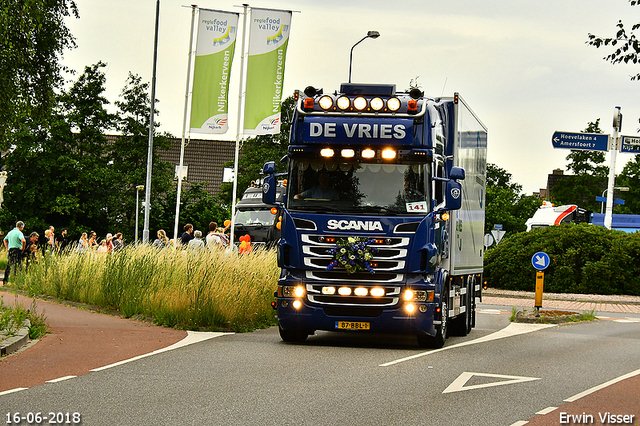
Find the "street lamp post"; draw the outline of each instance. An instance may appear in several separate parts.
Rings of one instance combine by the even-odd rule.
[[[353,49],[360,43],[366,39],[371,38],[375,39],[379,37],[380,33],[377,31],[368,31],[367,35],[360,40],[355,44],[352,47],[350,52],[349,67],[349,77],[348,82],[351,83],[352,60]]]
[[[138,241],[138,225],[139,205],[139,191],[144,190],[144,185],[140,185],[136,186],[136,204],[135,225],[135,244],[137,247]]]
[[[613,189],[614,191],[617,190],[625,192],[627,192],[631,189],[628,187],[614,187]],[[604,201],[602,201],[601,204],[601,214],[605,213],[604,212]],[[603,192],[601,197],[604,198],[605,194],[606,192],[607,194],[608,189],[605,189]],[[608,198],[608,193],[607,196]]]

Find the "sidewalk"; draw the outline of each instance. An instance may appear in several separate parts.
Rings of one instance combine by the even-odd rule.
[[[543,293],[543,309],[551,309],[581,311],[589,311],[593,310],[597,313],[609,312],[614,313],[640,314],[640,296],[630,296],[582,294]],[[534,292],[514,291],[488,288],[482,292],[482,304],[491,305],[525,307],[534,307]]]
[[[187,335],[186,331],[152,325],[148,323],[95,312],[66,305],[38,299],[37,308],[39,313],[44,312],[51,333],[44,336],[35,344],[31,342],[22,348],[22,352],[0,358],[0,393],[10,389],[30,387],[63,377],[76,376],[88,373],[93,369],[162,349],[184,339]],[[17,302],[27,307],[31,306],[33,299],[5,291],[0,285],[0,297],[4,295],[4,303],[11,305]]]

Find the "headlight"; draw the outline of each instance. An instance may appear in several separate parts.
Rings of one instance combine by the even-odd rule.
[[[342,287],[338,289],[338,293],[342,296],[350,296],[352,291],[351,288],[347,287]]]
[[[331,109],[333,105],[333,100],[331,97],[324,95],[326,96],[321,97],[319,101],[318,100],[319,105],[322,109],[327,110]]]
[[[299,298],[304,296],[305,292],[305,291],[304,287],[300,285],[301,286],[283,286],[282,289],[282,297],[297,297]]]
[[[404,301],[432,302],[434,299],[434,291],[416,290],[407,289],[403,294]]]
[[[373,98],[370,103],[371,107],[374,111],[379,111],[383,108],[384,104],[384,103],[381,98],[375,97],[377,98]]]
[[[356,110],[361,111],[365,109],[367,105],[367,101],[366,100],[364,97],[358,97],[354,99],[354,106]]]
[[[339,109],[343,110],[347,110],[350,106],[350,102],[349,98],[343,96],[337,99],[337,105]]]
[[[359,287],[354,290],[354,294],[357,296],[367,296],[368,292],[368,289],[363,287]]]
[[[400,109],[401,103],[399,99],[395,98],[390,98],[387,102],[387,106],[390,111],[394,111],[394,112]]]
[[[370,294],[375,297],[381,297],[385,295],[385,291],[384,288],[376,287],[375,287],[370,290]]]

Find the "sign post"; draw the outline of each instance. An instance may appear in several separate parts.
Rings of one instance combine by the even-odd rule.
[[[542,306],[543,286],[544,282],[544,274],[543,270],[549,266],[550,262],[550,257],[544,252],[536,252],[532,257],[531,261],[533,266],[537,271],[536,278],[535,295],[534,306],[536,309],[536,317],[540,317],[540,309]]]

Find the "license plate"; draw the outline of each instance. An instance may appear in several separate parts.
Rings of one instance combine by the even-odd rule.
[[[348,330],[369,330],[370,328],[370,323],[368,322],[360,322],[340,321],[336,321],[335,324],[335,328],[337,329]]]

